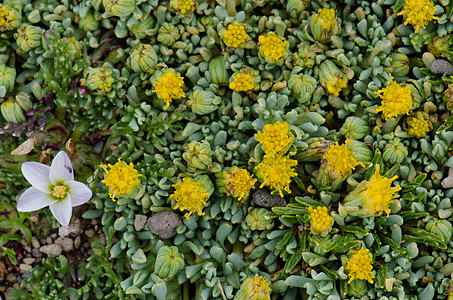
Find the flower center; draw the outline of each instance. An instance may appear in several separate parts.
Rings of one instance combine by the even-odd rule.
[[[67,187],[63,185],[57,185],[59,186],[54,186],[52,190],[52,195],[57,198],[60,199],[66,198],[65,197],[67,193]]]

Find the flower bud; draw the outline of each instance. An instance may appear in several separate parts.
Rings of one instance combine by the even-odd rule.
[[[73,60],[81,57],[82,55],[82,47],[80,42],[78,41],[73,37],[68,37],[70,38],[65,38],[63,39],[64,43],[64,45],[66,45],[63,50],[63,55],[68,59],[72,61]]]
[[[28,52],[30,49],[35,48],[41,45],[41,42],[43,30],[39,27],[28,25],[22,24],[20,28],[18,29],[17,33],[14,34],[14,37],[16,40],[17,45],[20,47],[23,52]]]
[[[294,18],[298,18],[302,12],[304,12],[310,5],[310,0],[288,0],[286,5],[286,9],[289,14]]]
[[[398,164],[403,162],[404,158],[408,156],[408,150],[400,140],[399,138],[395,137],[385,145],[384,151],[382,156],[383,160],[392,164]]]
[[[427,48],[428,46],[428,51],[438,58],[444,57],[442,51],[447,50],[448,50],[449,46],[453,43],[452,35],[447,35],[443,37],[441,37],[437,36],[433,38],[432,43],[428,43]]]
[[[23,92],[18,92],[15,97],[15,99],[17,102],[25,112],[29,111],[33,106],[29,95]]]
[[[421,111],[417,111],[417,112],[412,113],[412,115],[406,118],[407,126],[407,131],[409,135],[419,138],[426,136],[427,133],[433,129],[433,126],[429,118],[429,115],[425,112]]]
[[[271,299],[270,295],[272,290],[269,286],[270,282],[264,277],[257,274],[252,278],[246,278],[242,283],[239,290],[236,294],[233,300],[269,300]]]
[[[409,59],[406,54],[400,53],[395,53],[388,55],[391,59],[391,63],[389,65],[385,65],[385,66],[384,70],[390,73],[394,76],[400,76],[400,77],[404,76],[408,74],[410,69],[409,66]]]
[[[127,23],[127,27],[130,33],[131,33],[138,39],[143,39],[147,37],[148,35],[147,31],[153,29],[155,22],[155,20],[153,16],[148,15],[145,20],[137,19],[134,17],[129,18],[128,22]]]
[[[151,45],[147,44],[140,44],[137,48],[133,49],[128,60],[128,62],[132,70],[136,72],[141,72],[154,73],[155,67],[158,62],[158,58],[156,53]]]
[[[97,67],[91,69],[88,74],[88,76],[85,82],[85,86],[91,91],[97,92],[101,95],[105,95],[112,90],[112,86],[114,82],[112,70],[105,68],[101,67]]]
[[[302,104],[310,102],[313,93],[318,83],[316,79],[308,75],[300,74],[293,74],[288,81],[288,86],[291,91],[293,96],[297,99],[300,104]]]
[[[16,76],[16,70],[17,69],[8,67],[4,64],[0,64],[0,86],[4,86],[5,87],[7,92],[11,92],[13,90],[15,82]]]
[[[324,155],[324,154],[331,144],[333,144],[333,141],[329,140],[327,140],[321,137],[316,137],[318,138],[311,138],[306,141],[307,144],[308,142],[308,147],[302,150],[298,151],[294,158],[300,161],[308,162],[311,161],[319,161]]]
[[[0,5],[0,32],[8,31],[13,29],[19,27],[22,19],[21,12],[13,9],[5,5],[1,4]]]
[[[295,65],[300,67],[305,68],[311,69],[315,65],[316,53],[310,50],[310,46],[308,45],[304,45],[300,47],[299,48],[298,52],[294,53],[292,57],[292,61],[293,60]]]
[[[247,67],[242,69],[238,72],[234,73],[229,84],[229,88],[237,92],[247,92],[258,89],[260,80],[259,72],[251,68]]]
[[[177,246],[162,246],[159,250],[156,258],[154,271],[156,275],[163,279],[169,279],[174,278],[183,268],[185,264],[183,257],[183,255],[179,253]]]
[[[192,93],[189,97],[186,103],[187,106],[190,107],[193,112],[200,115],[208,114],[218,109],[218,106],[221,102],[221,98],[216,95],[210,91],[205,91],[198,89],[194,89]]]
[[[265,208],[255,208],[246,216],[245,220],[246,224],[253,230],[269,230],[273,228],[274,227],[274,223],[273,218],[275,217],[272,212]]]
[[[97,20],[96,19],[93,14],[88,12],[84,16],[80,15],[79,26],[82,29],[86,32],[90,31],[94,32],[95,31],[99,28],[99,21]]]
[[[446,102],[446,106],[448,110],[453,111],[453,84],[449,84],[447,89],[445,90],[443,98],[443,101]]]
[[[192,141],[185,147],[185,151],[182,156],[187,162],[188,167],[195,169],[198,169],[202,170],[206,169],[210,167],[212,163],[212,152],[209,143],[205,140],[201,141],[203,142]]]
[[[180,38],[179,29],[172,24],[170,23],[164,22],[159,28],[158,33],[157,40],[162,44],[166,46],[171,46]]]
[[[362,162],[369,162],[372,160],[373,156],[373,151],[366,145],[362,142],[358,141],[354,141],[348,144],[348,149],[355,154],[353,156],[357,161]]]
[[[228,72],[226,68],[225,67],[225,61],[223,57],[224,56],[220,56],[210,60],[209,65],[209,70],[211,77],[212,82],[219,85],[227,85],[228,83]]]
[[[357,298],[360,298],[366,294],[368,290],[368,284],[366,280],[362,280],[357,279],[353,280],[349,283],[347,288],[349,296]]]
[[[227,28],[224,29],[219,32],[219,34],[222,38],[224,42],[227,47],[238,48],[242,48],[245,44],[248,41],[249,37],[246,31],[246,25],[237,22],[233,22],[233,23],[227,25]]]
[[[26,119],[24,112],[20,105],[13,97],[9,97],[6,101],[2,103],[0,108],[2,115],[5,119],[7,122],[18,123],[24,122]]]
[[[130,15],[131,15],[135,8],[135,0],[102,0],[103,4],[107,13],[118,17],[126,17]]]
[[[309,23],[311,32],[315,40],[321,43],[326,43],[330,42],[333,35],[338,35],[341,30],[341,26],[340,19],[335,16],[335,9],[323,8],[316,11],[318,12],[314,14],[310,17],[310,21]]]
[[[453,232],[453,227],[451,223],[447,220],[443,219],[434,219],[436,218],[429,220],[427,224],[425,229],[441,237],[444,242],[448,244],[450,242]]]
[[[311,223],[310,229],[311,233],[317,235],[326,236],[331,230],[334,223],[334,219],[329,213],[328,208],[323,206],[313,207],[309,206],[308,211],[310,218],[310,225]]]
[[[327,61],[322,62],[319,68],[319,77],[321,85],[330,93],[338,97],[340,91],[347,86],[348,80],[345,75],[336,65],[336,64],[329,60],[325,60]]]
[[[349,139],[361,139],[368,135],[370,133],[370,129],[367,122],[361,118],[353,116],[349,116],[345,121],[343,125],[340,130],[340,133],[344,136]]]
[[[284,38],[280,36],[273,32],[269,32],[269,33],[259,36],[259,57],[267,63],[272,64],[282,65],[283,61],[286,57],[288,53],[289,45],[288,41]]]

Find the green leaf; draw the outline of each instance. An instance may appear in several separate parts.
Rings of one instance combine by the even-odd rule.
[[[357,234],[365,236],[366,236],[370,233],[368,231],[362,228],[357,226],[352,226],[349,225],[345,226],[340,226],[340,230],[346,232]]]
[[[410,220],[422,218],[430,215],[426,212],[418,212],[408,211],[404,211],[400,213],[400,216],[403,217],[404,220]]]
[[[380,266],[377,275],[377,282],[380,288],[383,289],[385,288],[385,281],[388,277],[388,270],[386,265],[384,264]]]
[[[299,203],[306,206],[310,206],[314,207],[321,206],[326,206],[321,202],[308,197],[295,197],[295,200]]]
[[[147,260],[146,255],[145,255],[143,250],[142,249],[138,249],[134,254],[132,257],[132,260],[134,263],[141,264],[145,263]]]
[[[88,219],[92,219],[99,218],[104,212],[104,210],[87,210],[82,216],[83,218]]]
[[[286,263],[284,268],[284,272],[289,273],[290,273],[292,269],[296,266],[301,259],[302,258],[302,254],[304,251],[304,249],[300,248],[291,256],[291,257]]]
[[[384,237],[384,241],[394,250],[402,254],[403,255],[407,255],[407,250],[401,247],[394,241],[390,238],[388,237]]]
[[[331,279],[338,279],[338,274],[328,268],[323,265],[321,265],[322,270],[329,276],[333,278]]]
[[[282,249],[282,248],[287,246],[293,239],[295,234],[290,230],[288,230],[288,231],[276,246],[276,249]]]
[[[279,215],[292,214],[297,215],[302,214],[306,214],[308,210],[304,209],[300,209],[288,207],[273,207],[272,210],[275,213]]]

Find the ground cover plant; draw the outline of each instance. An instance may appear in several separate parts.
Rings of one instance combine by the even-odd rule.
[[[449,0],[334,0],[195,0],[3,0],[0,7],[0,297],[8,299],[260,299],[453,299],[453,205],[453,128],[453,2]]]

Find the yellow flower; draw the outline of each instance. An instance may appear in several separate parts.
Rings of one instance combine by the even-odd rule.
[[[109,164],[107,165],[99,165],[104,169],[106,173],[102,182],[102,183],[106,184],[109,189],[109,195],[114,202],[116,196],[129,195],[135,190],[140,183],[138,177],[142,176],[134,167],[133,162],[128,165],[119,158],[117,163],[114,165]],[[109,171],[107,167],[111,169]]]
[[[329,60],[326,60],[320,64],[319,69],[319,74],[320,82],[323,87],[327,89],[327,91],[335,96],[338,96],[341,90],[347,87],[348,80],[343,71],[340,70],[336,65],[336,64]]]
[[[173,99],[179,99],[185,96],[183,89],[184,81],[180,74],[176,72],[172,69],[168,69],[161,73],[161,74],[153,83],[154,88],[153,92],[156,92],[158,97],[165,101],[164,111],[168,108],[170,104]]]
[[[257,180],[253,178],[253,175],[250,175],[248,171],[244,169],[238,168],[237,166],[233,166],[226,174],[226,180],[227,182],[225,187],[225,191],[227,195],[231,195],[239,201],[243,199],[248,197],[250,191],[254,186]]]
[[[348,282],[349,284],[353,280],[357,279],[362,280],[366,280],[372,284],[373,282],[374,275],[372,272],[373,268],[372,263],[372,256],[368,249],[362,248],[352,255],[352,258],[347,261],[346,265],[346,269],[348,274],[350,278]]]
[[[415,137],[420,138],[426,136],[427,133],[431,130],[432,130],[432,123],[430,122],[428,114],[424,112],[420,111],[418,111],[407,119],[408,130],[408,134]]]
[[[248,39],[248,36],[246,32],[245,27],[244,25],[236,22],[233,23],[228,25],[226,31],[222,36],[225,43],[228,47],[232,47],[235,48],[244,46]]]
[[[413,106],[413,98],[411,90],[408,86],[399,84],[393,80],[393,76],[387,83],[388,86],[374,93],[376,93],[382,99],[381,106],[375,111],[379,112],[382,111],[384,115],[386,120],[394,116],[397,116],[401,114],[409,114],[409,112]]]
[[[188,210],[189,212],[185,214],[186,219],[189,220],[191,214],[197,212],[199,216],[205,215],[202,209],[206,203],[209,197],[209,193],[204,186],[202,180],[195,180],[191,178],[183,178],[183,181],[179,181],[175,184],[173,186],[175,189],[174,193],[169,196],[175,199],[177,204],[175,205],[174,209],[180,208],[181,211]]]
[[[273,124],[266,124],[263,129],[262,133],[258,132],[255,136],[257,140],[261,145],[265,153],[265,158],[283,154],[288,150],[290,146],[295,140],[294,136],[290,133],[290,125],[286,122],[277,122]]]
[[[235,73],[237,74],[233,75],[232,80],[229,85],[230,89],[231,89],[237,92],[240,92],[245,91],[243,92],[249,91],[255,88],[254,79],[252,75],[247,73]]]
[[[396,174],[393,178],[382,177],[379,173],[380,165],[376,165],[375,172],[367,183],[366,189],[362,193],[367,199],[367,208],[373,211],[379,215],[383,212],[386,212],[387,216],[389,216],[390,210],[389,205],[394,202],[392,199],[399,197],[397,193],[395,196],[395,193],[402,189],[399,185],[396,187],[391,187],[392,182],[397,178]]]
[[[265,158],[262,163],[255,167],[255,169],[258,169],[257,176],[263,181],[260,187],[261,188],[264,186],[269,186],[273,189],[279,192],[280,196],[283,197],[282,189],[289,193],[291,193],[289,186],[292,177],[298,174],[292,168],[297,165],[297,161],[289,158],[288,156],[282,156],[280,157],[275,157]]]
[[[6,31],[11,30],[19,26],[20,19],[21,17],[20,12],[17,11],[7,6],[0,4],[0,32],[2,31]]]
[[[330,215],[327,207],[325,207],[319,206],[314,208],[310,206],[308,209],[309,214],[311,222],[311,226],[310,229],[313,234],[319,235],[323,235],[323,236],[327,235],[330,231],[333,225],[334,221],[332,217]]]
[[[252,278],[248,278],[243,281],[239,290],[235,296],[234,300],[269,300],[271,299],[270,295],[272,291],[270,287],[270,282],[264,277],[257,274]]]
[[[286,57],[289,44],[284,38],[272,32],[270,32],[265,35],[261,35],[259,38],[259,42],[260,44],[259,49],[266,59],[266,61],[270,62],[277,61]]]
[[[344,144],[340,146],[337,141],[336,143],[331,145],[325,153],[323,157],[323,163],[328,170],[333,174],[335,178],[343,178],[349,176],[352,170],[354,170],[357,165],[360,165],[364,167],[363,163],[357,161],[354,157],[354,153],[348,149],[348,144],[352,142],[352,139],[347,139]]]
[[[196,2],[192,0],[171,0],[170,3],[171,7],[176,10],[178,10],[181,15],[185,15],[190,13],[193,12],[196,6]]]
[[[415,27],[415,32],[417,32],[421,25],[424,29],[428,23],[432,20],[438,20],[439,18],[434,16],[436,9],[432,1],[428,0],[405,0],[404,10],[397,14],[398,15],[406,14],[406,19],[404,23],[406,25],[409,23]]]

